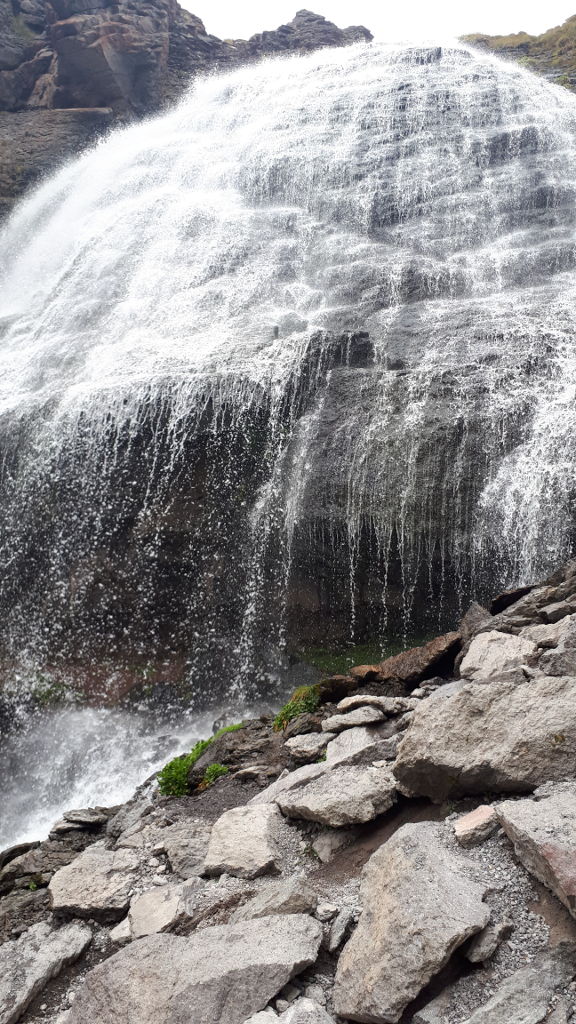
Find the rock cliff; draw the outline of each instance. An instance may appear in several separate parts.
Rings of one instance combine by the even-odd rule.
[[[517,61],[533,71],[543,75],[550,80],[572,89],[576,88],[576,14],[566,20],[563,24],[550,29],[540,35],[535,36],[522,31],[506,36],[494,36],[478,33],[465,36],[463,40],[481,48],[493,51],[499,55]]]
[[[177,99],[193,76],[208,69],[239,64],[268,54],[344,45],[373,37],[363,26],[341,29],[315,13],[301,9],[290,23],[243,40],[221,40],[208,33],[199,18],[180,7],[176,0],[15,0],[0,0],[0,205],[18,196],[30,183],[117,122],[154,113]]]

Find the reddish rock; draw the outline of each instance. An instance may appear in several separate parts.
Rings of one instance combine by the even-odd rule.
[[[449,632],[430,641],[422,646],[410,649],[387,659],[378,666],[380,680],[386,682],[395,680],[414,685],[423,680],[437,674],[448,673],[452,670],[456,656],[460,649],[461,639],[459,632]]]

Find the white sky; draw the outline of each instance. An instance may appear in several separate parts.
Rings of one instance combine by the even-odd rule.
[[[392,42],[415,39],[452,37],[471,32],[486,32],[492,34],[505,34],[523,30],[536,34],[561,23],[576,12],[576,0],[551,0],[547,3],[534,0],[486,0],[474,4],[452,0],[394,0],[390,4],[374,0],[180,0],[181,4],[203,20],[208,32],[222,38],[245,38],[264,29],[273,29],[292,19],[297,9],[306,8],[315,11],[342,27],[352,24],[365,24],[378,40]]]

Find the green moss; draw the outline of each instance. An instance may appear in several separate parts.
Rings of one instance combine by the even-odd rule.
[[[26,43],[34,42],[37,38],[35,34],[24,22],[21,15],[13,15],[11,20],[12,22],[12,27],[14,34],[18,36]]]
[[[289,722],[300,714],[309,713],[315,711],[320,702],[319,686],[308,686],[306,687],[301,687],[295,691],[289,702],[279,711],[274,720],[273,727],[275,731],[280,731],[286,728]]]
[[[222,764],[216,762],[209,765],[206,769],[202,780],[201,787],[206,788],[214,784],[217,780],[225,775],[229,773],[229,768]]]
[[[237,723],[219,729],[213,736],[205,740],[199,740],[188,754],[178,756],[165,765],[163,769],[157,775],[160,792],[164,796],[185,796],[189,791],[188,776],[191,769],[212,743],[222,735],[244,728],[244,723]]]

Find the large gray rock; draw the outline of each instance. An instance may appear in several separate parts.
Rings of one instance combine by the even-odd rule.
[[[223,814],[213,827],[202,873],[209,876],[225,873],[243,878],[253,878],[266,873],[279,871],[278,852],[275,840],[275,833],[281,822],[281,816],[277,806],[273,804],[235,807]]]
[[[353,710],[340,714],[331,716],[323,720],[321,729],[325,732],[337,733],[345,729],[355,726],[363,726],[373,724],[383,720],[385,716],[384,712],[380,708],[374,707],[362,706]]]
[[[526,792],[549,780],[562,779],[573,775],[576,758],[576,679],[565,677],[539,677],[518,685],[510,681],[496,681],[482,685],[470,684],[448,700],[428,700],[416,711],[399,749],[394,771],[401,788],[413,795],[423,795],[439,802],[449,797],[490,791],[501,792]]]
[[[128,916],[129,929],[131,937],[136,938],[166,930],[172,923],[178,919],[185,883],[181,883],[177,885],[156,887],[132,899]]]
[[[499,986],[494,995],[485,1005],[472,1014],[466,1024],[538,1024],[547,1019],[551,998],[556,991],[564,987],[572,978],[576,969],[576,961],[574,947],[563,945],[553,952],[539,955],[531,965],[516,972]]]
[[[396,784],[390,768],[386,767],[344,765],[335,767],[320,777],[278,796],[277,802],[283,813],[290,817],[309,819],[335,828],[369,821],[390,808],[396,799]]]
[[[472,641],[467,653],[460,664],[460,676],[479,682],[500,678],[504,673],[517,669],[526,662],[528,658],[536,652],[536,645],[527,638],[492,630],[478,634]]]
[[[72,1006],[68,1024],[182,1024],[189,1021],[197,1024],[241,1024],[253,1014],[263,1009],[291,978],[315,962],[322,937],[321,924],[302,914],[269,917],[237,924],[205,928],[186,938],[172,935],[149,936],[127,946],[89,973]]]
[[[201,873],[208,848],[211,832],[211,826],[205,822],[192,819],[185,819],[161,830],[155,849],[166,853],[172,870],[182,878],[187,879],[196,876]]]
[[[312,764],[306,764],[291,772],[287,771],[272,783],[250,800],[248,806],[272,804],[280,794],[286,793],[295,787],[323,775],[331,767],[324,762]]]
[[[326,749],[326,759],[328,763],[332,764],[346,760],[349,764],[356,761],[395,759],[399,738],[392,723],[387,722],[370,726],[359,726],[344,730],[330,741]]]
[[[133,851],[124,849],[113,851],[97,844],[88,848],[70,864],[56,872],[49,885],[49,893],[53,910],[56,914],[95,919],[107,923],[118,921],[128,909],[131,891],[138,875],[140,864],[139,858]]]
[[[503,802],[496,809],[497,816],[504,830],[513,843],[516,856],[526,868],[553,891],[576,918],[576,781],[542,787],[536,791],[534,798]]]
[[[236,911],[233,916],[233,921],[242,921],[266,916],[282,914],[311,913],[315,910],[318,902],[317,894],[302,877],[294,876],[289,878],[271,882],[268,886]]]
[[[473,879],[464,855],[446,849],[442,841],[443,825],[428,822],[404,826],[370,858],[364,870],[361,890],[364,909],[355,932],[341,954],[335,979],[334,1004],[337,1014],[348,1019],[373,1023],[398,1021],[406,1007],[444,965],[457,947],[486,926],[491,913],[482,900],[488,886]]]
[[[66,924],[55,930],[46,922],[34,925],[18,939],[0,946],[0,1024],[13,1024],[19,1019],[35,996],[42,990],[50,979],[56,977],[63,968],[78,959],[91,941],[92,933],[88,925],[76,922]]]

